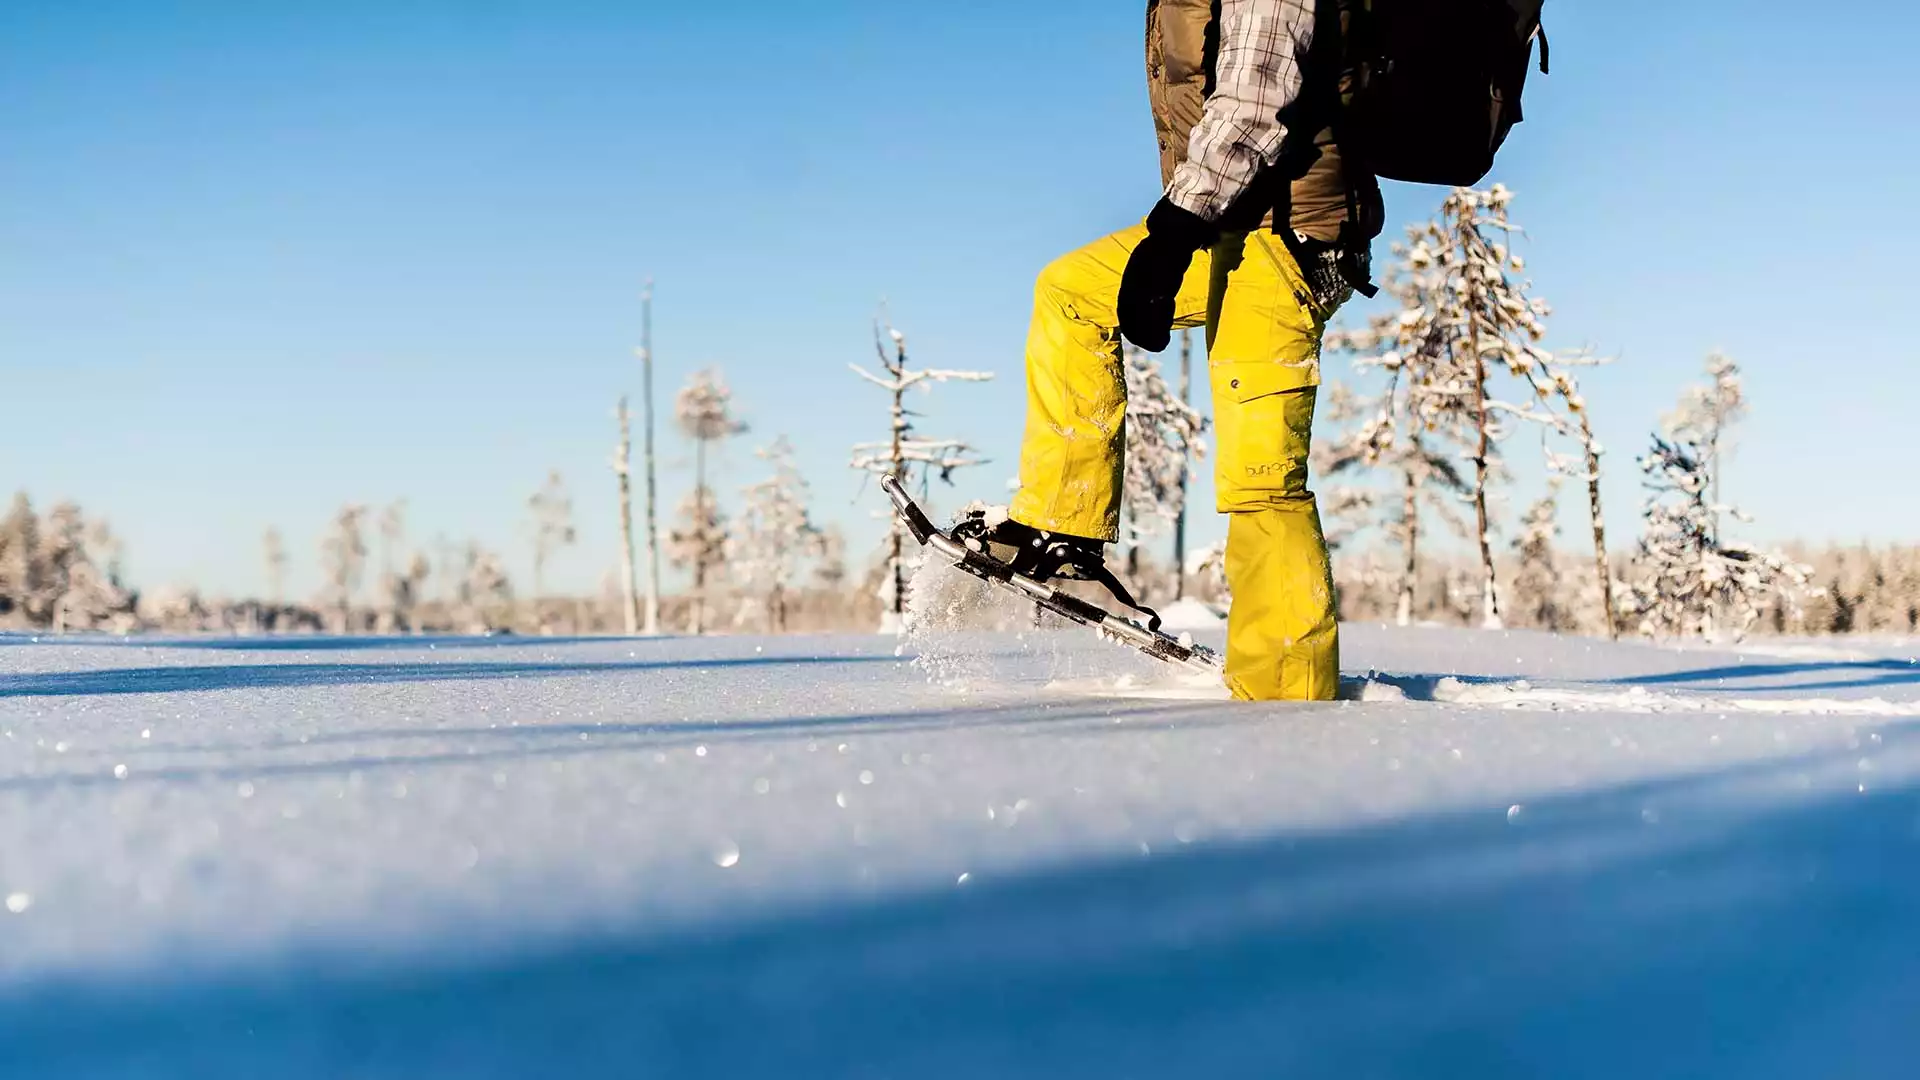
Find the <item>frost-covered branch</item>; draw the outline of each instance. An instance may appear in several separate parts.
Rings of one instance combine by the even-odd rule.
[[[888,439],[853,445],[849,466],[873,476],[893,476],[909,486],[917,479],[922,490],[933,475],[950,484],[955,470],[984,463],[975,448],[961,439],[927,437],[917,433],[913,421],[916,416],[905,407],[905,394],[914,387],[929,392],[933,384],[948,382],[980,382],[992,379],[992,373],[944,369],[911,369],[904,335],[895,328],[875,326],[874,344],[885,378],[850,363],[849,367],[863,379],[888,392],[890,399]],[[896,517],[889,515],[886,574],[881,592],[896,627],[904,617],[907,558],[905,534]]]

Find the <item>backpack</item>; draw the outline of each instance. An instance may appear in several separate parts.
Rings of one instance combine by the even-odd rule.
[[[1548,72],[1548,46],[1540,20],[1544,0],[1340,0],[1344,19],[1342,105],[1334,131],[1342,152],[1378,177],[1418,183],[1469,187],[1484,178],[1512,127],[1522,120],[1521,96],[1531,59],[1533,39],[1540,38],[1540,71]]]

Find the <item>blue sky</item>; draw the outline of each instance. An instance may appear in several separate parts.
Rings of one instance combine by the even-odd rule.
[[[528,575],[525,500],[554,467],[572,484],[582,538],[550,574],[558,585],[591,589],[615,560],[611,406],[638,383],[639,288],[658,278],[655,340],[663,395],[699,366],[722,366],[754,431],[725,455],[723,489],[754,480],[753,444],[790,434],[826,517],[845,522],[861,549],[875,531],[844,447],[882,432],[885,403],[844,369],[871,356],[868,326],[882,298],[921,362],[995,369],[999,383],[944,389],[926,402],[928,432],[968,435],[997,461],[965,480],[964,494],[999,495],[1014,467],[1021,416],[1021,352],[1033,276],[1049,258],[1142,216],[1158,193],[1141,69],[1141,5],[1052,0],[1048,4],[456,2],[261,4],[18,0],[0,9],[0,364],[8,409],[0,430],[0,487],[77,500],[116,524],[137,583],[195,582],[220,592],[261,586],[260,533],[275,524],[289,536],[297,592],[312,588],[318,533],[339,504],[409,499],[414,539],[479,537]],[[1710,347],[1724,347],[1745,365],[1753,406],[1726,484],[1762,539],[1902,539],[1920,535],[1920,503],[1906,495],[1920,430],[1906,420],[1920,383],[1904,319],[1911,266],[1919,14],[1886,0],[1825,20],[1781,1],[1549,0],[1554,74],[1529,86],[1529,113],[1494,174],[1515,189],[1537,291],[1554,302],[1553,343],[1621,357],[1588,383],[1612,470],[1606,491],[1615,538],[1630,540],[1639,491],[1630,457]],[[1395,229],[1432,211],[1437,190],[1397,187],[1389,195]],[[690,452],[666,436],[662,484],[669,501],[689,487]]]

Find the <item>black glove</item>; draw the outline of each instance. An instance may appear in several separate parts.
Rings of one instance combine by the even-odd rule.
[[[1119,329],[1126,341],[1155,354],[1166,348],[1170,340],[1177,292],[1196,252],[1216,242],[1219,231],[1215,225],[1163,198],[1146,219],[1148,234],[1133,251],[1124,270],[1117,301]]]

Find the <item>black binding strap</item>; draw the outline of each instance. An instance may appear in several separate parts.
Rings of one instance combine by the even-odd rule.
[[[1147,616],[1147,629],[1152,632],[1158,632],[1161,621],[1160,616],[1152,609],[1138,603],[1127,588],[1105,565],[1101,564],[1092,580],[1106,588],[1123,606]]]

